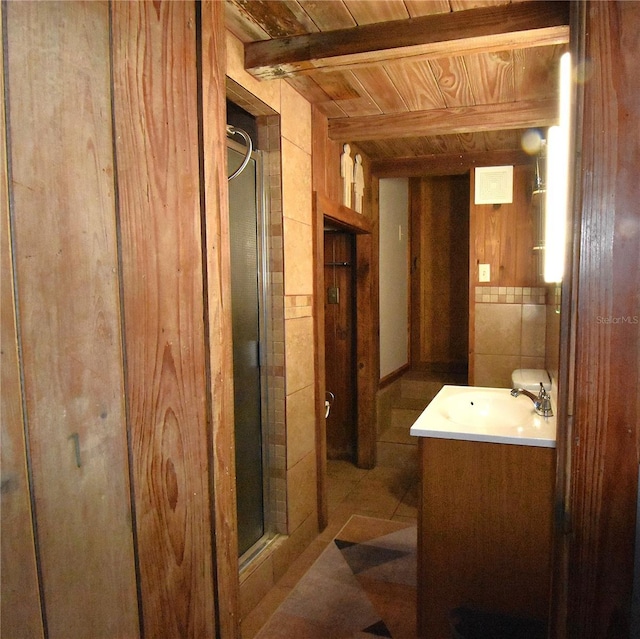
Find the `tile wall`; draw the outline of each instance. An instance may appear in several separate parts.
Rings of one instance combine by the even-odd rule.
[[[474,346],[475,360],[473,384],[477,386],[506,387],[511,386],[511,372],[519,368],[545,368],[546,332],[547,315],[546,298],[546,289],[542,287],[505,287],[475,286],[474,328]]]
[[[281,81],[259,82],[243,70],[243,44],[227,31],[227,93],[237,104],[259,116],[259,145],[266,153],[267,171],[269,175],[270,237],[271,336],[272,344],[270,401],[274,420],[271,447],[272,462],[271,479],[274,484],[276,531],[282,535],[242,571],[240,581],[242,623],[250,618],[252,610],[317,534],[317,495],[316,482],[314,358],[313,309],[313,245],[311,167],[311,105],[289,85]]]
[[[270,352],[267,359],[268,367],[267,407],[269,412],[269,424],[270,430],[268,434],[269,462],[269,509],[273,519],[272,526],[275,532],[285,535],[287,531],[286,475],[285,374],[284,285],[283,235],[280,148],[280,119],[277,115],[257,118],[258,128],[258,147],[266,153],[265,168],[267,186],[268,225],[266,231],[268,251],[268,287],[270,304],[268,324]]]

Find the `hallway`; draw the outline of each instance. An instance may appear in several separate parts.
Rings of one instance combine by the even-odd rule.
[[[252,639],[353,514],[409,523],[417,523],[418,470],[417,461],[417,440],[409,435],[409,428],[444,383],[465,383],[460,377],[438,375],[410,371],[378,392],[378,421],[377,466],[370,470],[358,468],[348,461],[328,460],[327,465],[329,524],[299,557],[271,591],[242,621],[242,639]]]

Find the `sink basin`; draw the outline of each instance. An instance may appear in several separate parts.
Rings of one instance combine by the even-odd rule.
[[[472,389],[458,393],[443,400],[440,410],[444,417],[459,425],[479,428],[496,427],[523,426],[530,423],[535,413],[532,401],[527,397],[514,398],[508,392],[504,394],[504,389],[493,390],[477,389]]]
[[[426,408],[410,429],[411,436],[429,437],[545,447],[555,447],[555,438],[556,428],[555,417],[544,417],[536,414],[532,400],[524,395],[517,397],[511,396],[509,388],[493,388],[445,385]]]

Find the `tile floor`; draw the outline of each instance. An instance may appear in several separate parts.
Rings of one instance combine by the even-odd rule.
[[[356,514],[385,519],[413,523],[417,521],[417,495],[418,487],[417,464],[417,444],[408,440],[404,429],[390,428],[381,434],[379,441],[390,449],[398,451],[396,458],[401,460],[400,467],[379,465],[371,470],[361,469],[346,461],[327,461],[327,476],[329,522],[327,526],[293,564],[276,585],[242,623],[242,639],[252,639],[261,628],[352,515]]]
[[[372,470],[361,469],[346,461],[328,461],[327,470],[329,524],[302,553],[279,581],[242,622],[242,639],[252,639],[341,529],[353,514],[408,523],[417,523],[418,473],[417,439],[409,435],[410,426],[444,383],[466,384],[466,373],[440,373],[409,371],[379,394],[378,414],[380,421],[377,449],[377,466]]]

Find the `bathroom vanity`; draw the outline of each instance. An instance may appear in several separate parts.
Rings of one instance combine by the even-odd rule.
[[[427,639],[441,639],[451,636],[448,615],[457,606],[469,606],[486,611],[542,619],[548,616],[551,567],[553,493],[555,474],[555,418],[536,415],[531,399],[524,396],[511,397],[509,389],[445,386],[411,427],[411,434],[419,437],[420,483],[418,530],[418,636]]]

